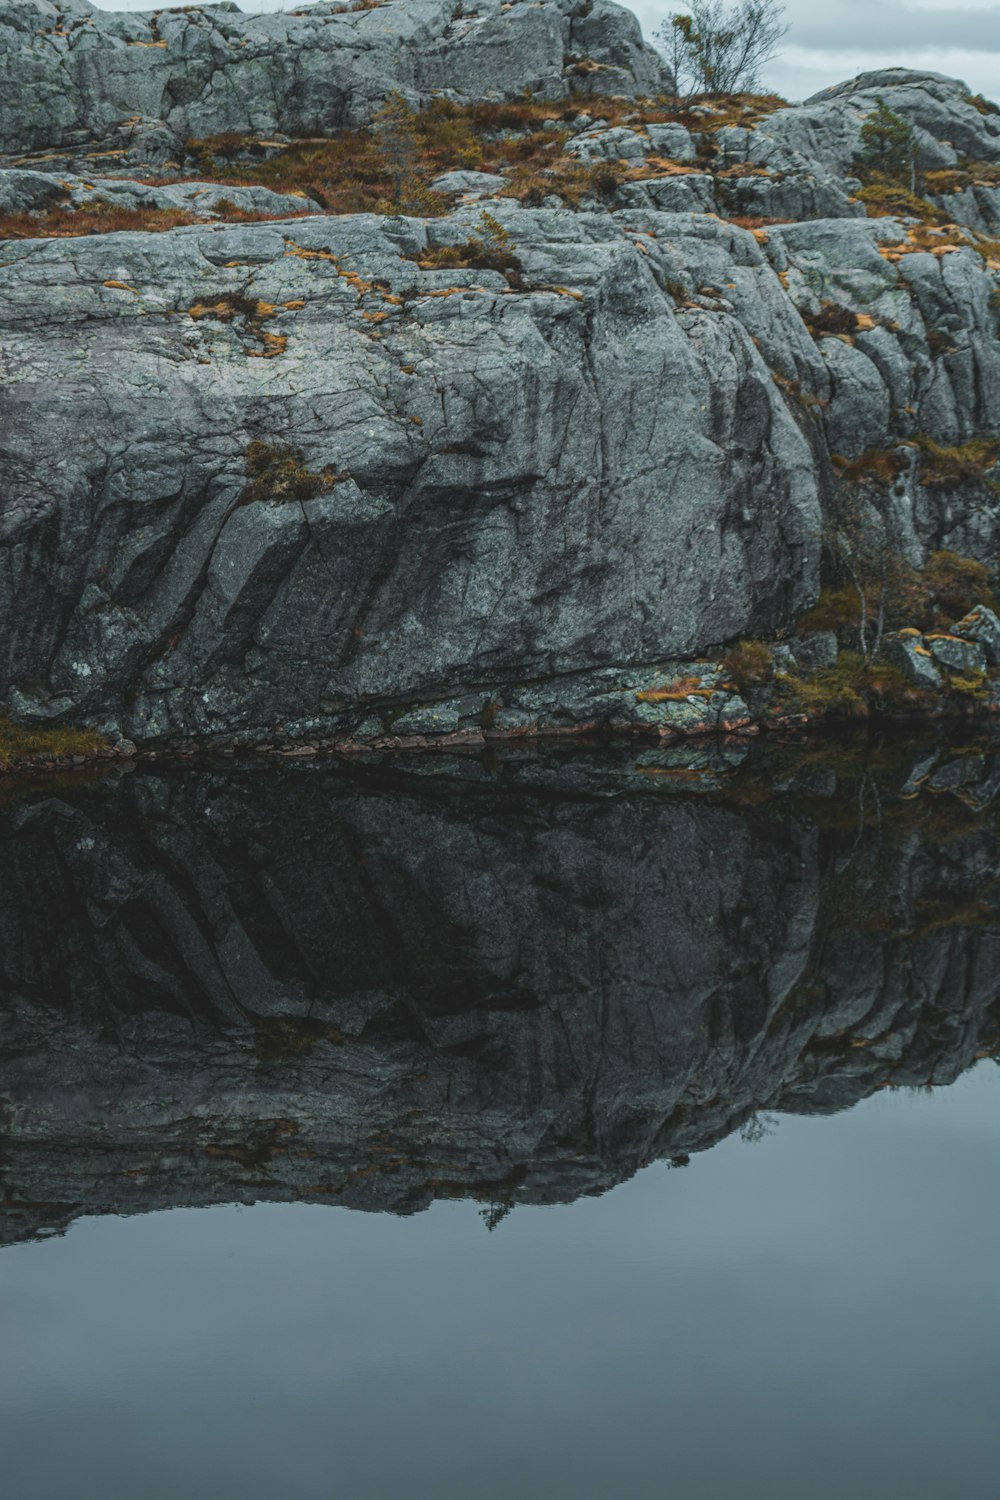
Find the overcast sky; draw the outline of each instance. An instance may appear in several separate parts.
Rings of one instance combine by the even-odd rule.
[[[1000,4],[995,0],[824,0],[786,0],[786,19],[791,25],[780,56],[770,65],[765,83],[790,99],[800,99],[826,86],[872,68],[899,65],[942,72],[964,79],[973,89],[995,99],[1000,98]],[[635,0],[631,6],[649,37],[672,9],[686,9],[680,0]],[[156,8],[152,0],[95,0],[103,9],[144,11]],[[243,0],[242,8],[249,12],[292,8],[292,0]]]

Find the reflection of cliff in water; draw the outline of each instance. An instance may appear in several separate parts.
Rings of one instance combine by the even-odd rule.
[[[43,787],[0,816],[0,1237],[17,1241],[82,1215],[250,1199],[302,1199],[410,1213],[437,1196],[472,1195],[494,1202],[557,1201],[603,1190],[655,1157],[683,1158],[718,1141],[762,1110],[833,1112],[883,1087],[947,1083],[996,1043],[1000,937],[995,758],[947,751],[919,768],[899,750],[861,768],[839,749],[814,747],[781,763],[732,770],[704,755],[647,754],[625,762],[519,760],[445,771],[428,759],[413,778],[321,768],[140,773],[90,786]]]

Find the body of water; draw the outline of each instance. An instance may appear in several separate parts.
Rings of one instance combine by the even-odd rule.
[[[15,1500],[326,1500],[584,1500],[612,1495],[632,1500],[870,1500],[993,1496],[1000,1472],[994,1424],[1000,1376],[997,1021],[1000,945],[995,757],[988,746],[918,746],[757,762],[744,751],[548,759],[340,771],[192,771],[40,785],[11,800],[0,824],[0,1443],[4,1491]]]

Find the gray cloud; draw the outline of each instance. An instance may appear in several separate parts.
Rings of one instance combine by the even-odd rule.
[[[928,5],[916,0],[836,0],[820,5],[816,0],[786,0],[785,17],[790,26],[779,56],[766,72],[765,84],[791,98],[801,98],[862,71],[894,65],[937,71],[962,78],[973,88],[995,98],[1000,92],[1000,6],[993,0],[961,0],[953,5],[944,0]],[[641,21],[646,36],[650,38],[670,11],[687,9],[682,0],[634,0],[630,6]]]
[[[792,23],[788,41],[804,48],[839,51],[861,48],[869,52],[922,48],[951,48],[978,51],[1000,52],[1000,6],[980,9],[965,7],[910,8],[883,0],[839,0],[836,5],[817,7],[812,4],[789,4],[787,19]]]

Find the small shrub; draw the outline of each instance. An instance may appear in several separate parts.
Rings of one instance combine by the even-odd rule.
[[[923,570],[912,570],[902,589],[896,613],[902,623],[911,624],[922,630],[931,630],[946,627],[979,604],[995,609],[996,603],[989,569],[980,561],[963,557],[951,551],[941,549],[931,554]]]
[[[239,504],[246,504],[266,500],[274,504],[311,499],[329,490],[345,476],[338,475],[329,467],[318,473],[308,470],[304,465],[301,451],[293,447],[272,445],[260,440],[253,440],[248,446],[245,456],[245,472],[249,481],[239,496]]]
[[[815,339],[829,335],[852,335],[859,329],[859,316],[849,309],[833,302],[825,301],[816,314],[802,314],[803,320]]]
[[[840,478],[849,484],[868,484],[881,488],[889,488],[905,467],[905,455],[898,450],[868,450],[857,458],[849,460],[838,454],[831,455],[833,464]]]
[[[195,322],[206,317],[228,322],[237,316],[249,319],[257,319],[269,313],[268,305],[237,292],[223,292],[209,302],[199,302],[188,308],[188,314]]]
[[[600,163],[592,166],[590,178],[590,187],[593,193],[600,201],[611,201],[617,193],[620,185],[620,176],[611,163]]]
[[[1000,487],[988,477],[988,471],[1000,465],[1000,441],[993,439],[975,439],[956,446],[941,445],[925,434],[918,434],[915,440],[921,454],[920,471],[920,483],[928,487],[975,484],[996,490]]]
[[[936,359],[948,354],[956,352],[956,347],[952,342],[950,337],[944,331],[934,328],[929,328],[926,333],[927,341],[932,358]]]
[[[727,674],[743,694],[755,688],[759,688],[772,680],[774,673],[771,651],[766,642],[752,639],[738,641],[721,660]]]
[[[856,589],[850,586],[833,588],[829,587],[823,589],[816,604],[798,616],[795,629],[801,635],[824,631],[855,632],[860,619],[860,600]]]
[[[855,169],[862,176],[876,174],[888,182],[910,181],[914,172],[916,147],[913,127],[908,120],[891,110],[879,96],[875,108],[865,119],[861,126],[858,147],[854,160]]]
[[[808,675],[790,674],[781,676],[779,686],[783,708],[805,713],[809,716],[859,721],[881,713],[914,711],[934,701],[933,695],[912,686],[900,668],[881,662],[867,663],[858,652],[842,651],[835,666]]]
[[[877,174],[858,192],[858,198],[865,204],[869,217],[900,217],[915,218],[927,225],[942,225],[947,222],[947,215],[927,199],[901,183]]]
[[[461,268],[487,269],[505,273],[521,271],[521,264],[513,249],[508,231],[494,215],[485,210],[480,216],[477,226],[478,233],[471,234],[468,240],[457,245],[434,246],[411,257],[424,269]]]

